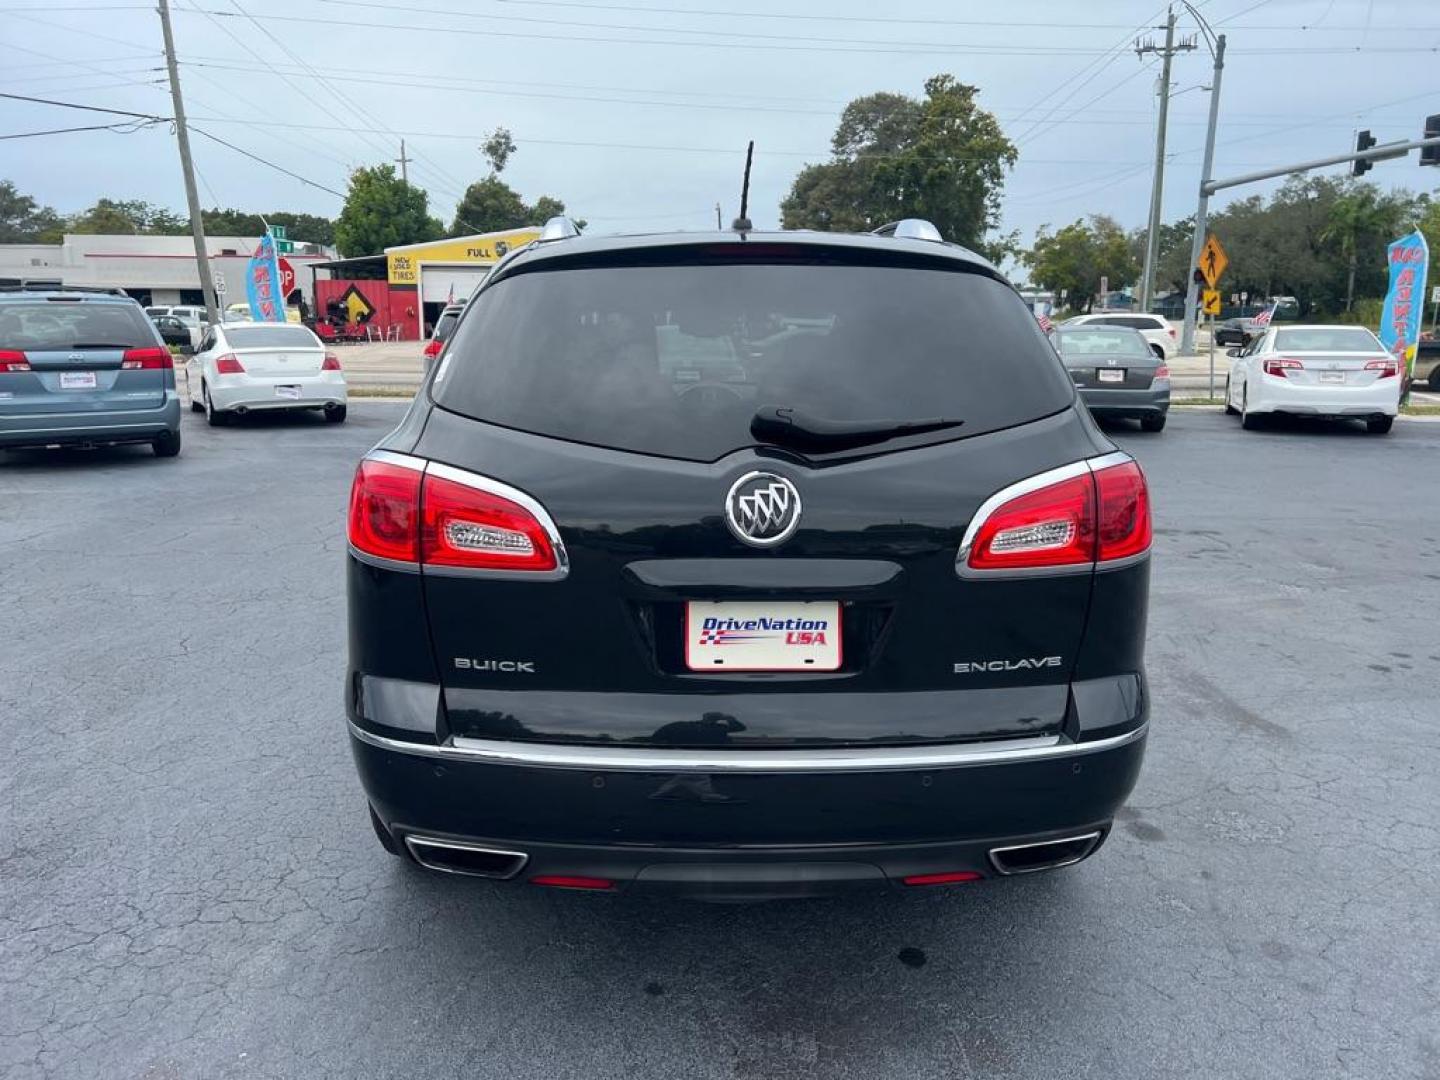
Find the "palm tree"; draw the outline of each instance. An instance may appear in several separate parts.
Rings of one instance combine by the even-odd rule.
[[[1382,232],[1391,222],[1394,215],[1394,208],[1381,201],[1373,185],[1363,184],[1338,197],[1331,207],[1328,223],[1318,238],[1325,243],[1336,243],[1348,263],[1348,274],[1345,309],[1348,313],[1352,308],[1354,296],[1359,244],[1362,239]]]

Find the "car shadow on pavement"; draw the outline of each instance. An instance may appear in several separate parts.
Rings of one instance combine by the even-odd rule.
[[[7,472],[94,467],[104,465],[128,466],[143,465],[165,466],[169,462],[157,458],[148,443],[130,444],[87,448],[77,447],[45,449],[0,450],[0,469]]]

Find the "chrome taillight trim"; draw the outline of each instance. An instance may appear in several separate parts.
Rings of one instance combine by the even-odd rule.
[[[1071,463],[1028,477],[999,490],[982,502],[967,526],[956,556],[955,566],[958,577],[975,580],[1059,576],[1090,573],[1099,570],[1117,569],[1149,558],[1149,549],[1137,555],[1114,560],[1094,561],[1056,566],[1001,568],[973,568],[968,565],[968,560],[977,535],[990,516],[1003,505],[1017,498],[1060,482],[1115,466],[1135,461],[1131,455],[1121,450]]]
[[[367,554],[349,543],[349,552],[358,560],[378,568],[445,577],[463,577],[543,582],[562,580],[568,576],[569,568],[568,554],[553,518],[542,504],[524,491],[489,477],[431,460],[387,450],[372,450],[364,459],[407,469],[421,474],[423,499],[423,477],[428,474],[503,498],[520,506],[532,515],[546,533],[558,563],[554,569],[541,571],[487,569],[437,565],[393,560]]]

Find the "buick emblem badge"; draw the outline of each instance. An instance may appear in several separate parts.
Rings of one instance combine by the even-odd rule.
[[[744,543],[758,547],[771,547],[784,542],[796,531],[801,513],[801,498],[792,481],[773,473],[757,471],[742,475],[730,488],[725,501],[725,518],[732,533]]]

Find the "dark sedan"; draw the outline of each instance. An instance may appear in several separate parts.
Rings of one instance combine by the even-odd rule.
[[[169,315],[154,315],[150,317],[160,335],[163,342],[168,346],[176,346],[187,352],[191,351],[192,341],[189,328],[177,317]]]
[[[1223,321],[1215,330],[1215,342],[1217,346],[1243,346],[1259,334],[1260,330],[1252,318],[1231,318]]]
[[[1150,349],[1144,337],[1138,331],[1119,327],[1082,325],[1059,328],[1054,335],[1056,348],[1082,399],[1094,415],[1110,418],[1131,418],[1139,420],[1143,430],[1157,432],[1164,428],[1170,401],[1169,368]]]

